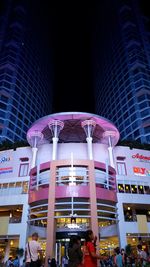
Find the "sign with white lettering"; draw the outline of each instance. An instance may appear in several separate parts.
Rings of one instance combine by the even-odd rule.
[[[150,169],[138,167],[133,167],[133,171],[135,175],[142,176],[150,176]]]

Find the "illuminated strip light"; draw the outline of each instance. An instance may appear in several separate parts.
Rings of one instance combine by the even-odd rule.
[[[0,174],[4,174],[13,172],[13,168],[11,167],[7,167],[5,168],[0,168]]]

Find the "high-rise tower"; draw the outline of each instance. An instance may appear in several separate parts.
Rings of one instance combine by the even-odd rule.
[[[38,44],[38,40],[33,37],[34,33],[32,30],[32,25],[29,14],[30,9],[29,2],[31,1],[21,1],[7,0],[1,2],[0,25],[0,54],[1,52],[0,61],[0,141],[7,140],[12,141],[21,140],[25,140],[26,136],[26,132],[30,125],[38,118],[51,112],[51,105],[50,98],[48,95],[50,85],[48,75],[48,69],[44,57],[41,53],[42,49]]]
[[[135,140],[145,143],[150,143],[150,54],[148,22],[148,18],[143,15],[140,1],[128,0],[117,0],[111,1],[109,0],[102,4],[97,10],[102,13],[99,14],[97,24],[96,36],[99,40],[97,48],[94,48],[95,57],[94,81],[95,79],[95,91],[96,113],[106,117],[114,122],[120,131],[122,139]],[[102,33],[100,38],[98,35],[100,32]]]

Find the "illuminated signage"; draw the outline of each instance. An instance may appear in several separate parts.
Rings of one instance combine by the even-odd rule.
[[[13,172],[13,168],[11,167],[7,167],[5,168],[0,168],[0,174],[5,174]]]
[[[6,157],[4,156],[0,158],[0,164],[7,162],[11,160],[11,157]]]
[[[74,224],[67,224],[67,227],[71,229],[81,228],[79,227],[81,226],[77,226],[79,225],[72,223]]]
[[[141,155],[138,153],[134,155],[132,155],[132,158],[136,159],[138,161],[144,162],[148,162],[149,164],[150,160],[150,157],[142,155],[141,153]]]
[[[150,176],[150,169],[138,167],[133,167],[133,171],[135,175],[142,176]]]

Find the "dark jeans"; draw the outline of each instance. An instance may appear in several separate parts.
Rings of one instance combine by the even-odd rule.
[[[30,263],[26,263],[26,267],[41,267],[41,265],[42,265],[40,260],[36,260],[38,261],[31,261]]]

